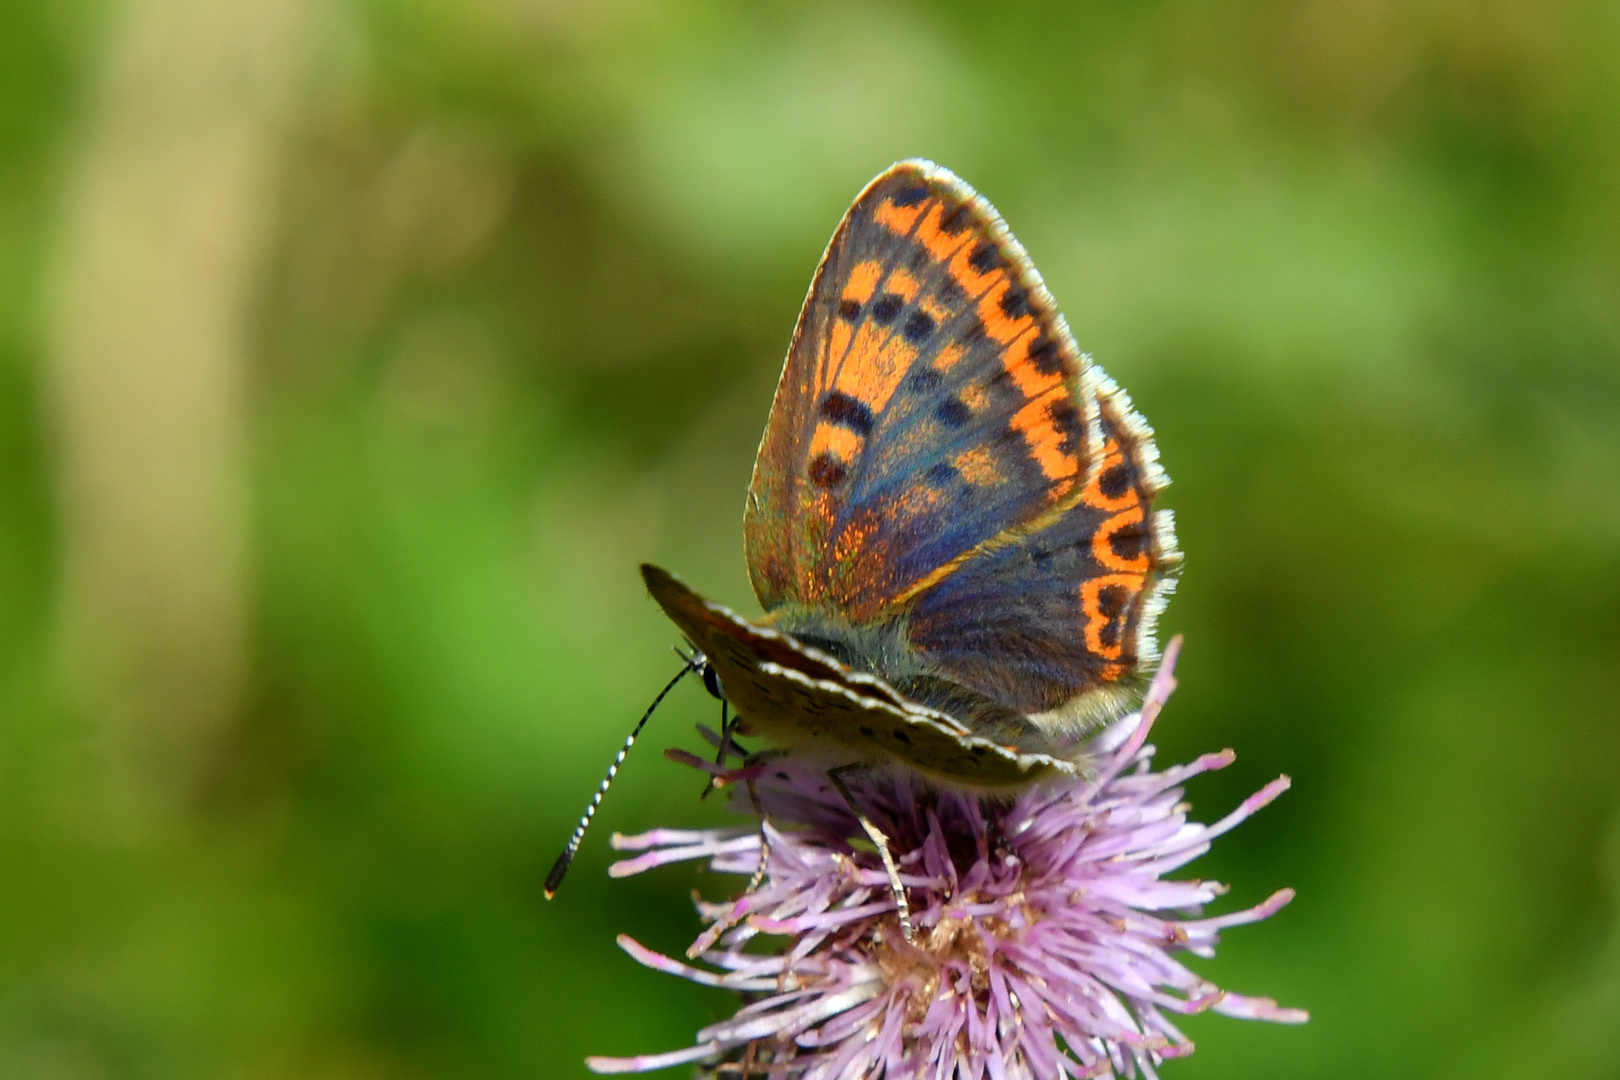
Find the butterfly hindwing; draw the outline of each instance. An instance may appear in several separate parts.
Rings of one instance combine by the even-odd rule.
[[[906,700],[879,678],[850,669],[770,628],[753,625],[721,606],[707,601],[664,570],[649,565],[642,568],[649,591],[714,668],[728,700],[737,708],[744,734],[764,734],[784,743],[840,744],[856,757],[900,759],[925,774],[957,784],[990,788],[1024,783],[1052,771],[1072,772],[1071,763],[977,735],[951,717]]]
[[[1180,560],[1168,511],[1153,511],[1151,501],[1163,482],[1149,430],[1131,410],[1125,395],[1106,380],[1099,387],[1104,448],[1100,465],[1067,508],[1048,525],[966,560],[919,596],[907,615],[910,640],[924,655],[965,684],[1060,731],[1076,733],[1116,714],[1138,689],[1157,658],[1153,629]]]

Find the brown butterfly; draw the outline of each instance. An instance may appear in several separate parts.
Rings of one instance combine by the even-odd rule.
[[[830,775],[884,855],[907,931],[904,895],[880,834],[865,818],[841,779],[856,770],[901,765],[937,783],[986,791],[1007,790],[1053,774],[1083,774],[1085,739],[1133,705],[1158,659],[1153,629],[1180,563],[1169,512],[1151,506],[1167,481],[1150,430],[1118,387],[1078,349],[1036,270],[993,208],[951,172],[930,162],[911,159],[888,168],[860,193],[831,238],[802,309],[758,455],[744,515],[747,568],[766,617],[753,623],[703,598],[659,567],[642,567],[649,591],[699,652],[690,666],[737,712],[729,734],[754,735],[827,758]],[[600,799],[600,791],[547,884],[552,892]]]

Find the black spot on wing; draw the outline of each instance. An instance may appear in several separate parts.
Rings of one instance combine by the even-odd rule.
[[[809,464],[809,477],[816,486],[823,488],[835,487],[843,481],[847,475],[847,467],[830,453],[824,452],[815,457]]]
[[[960,203],[943,214],[939,224],[940,231],[948,235],[958,235],[973,222],[973,211],[968,203]]]
[[[931,466],[925,475],[930,486],[943,489],[961,477],[959,471],[949,463],[941,461]]]
[[[1038,372],[1048,376],[1064,373],[1068,365],[1060,350],[1058,342],[1043,332],[1028,349],[1028,355],[1031,363]]]
[[[968,257],[968,262],[971,267],[981,274],[988,273],[1002,265],[1002,258],[995,242],[986,241],[979,244]]]
[[[838,312],[840,317],[848,322],[854,322],[858,320],[861,309],[861,303],[852,299],[844,299],[840,302]]]
[[[943,375],[936,369],[930,366],[920,366],[908,375],[905,382],[905,388],[909,393],[921,395],[931,393],[939,388],[943,381]]]
[[[957,396],[953,394],[948,396],[936,407],[935,416],[947,428],[958,429],[965,425],[971,417],[971,409]]]
[[[902,334],[909,343],[916,345],[927,339],[935,329],[935,323],[932,317],[921,311],[916,311],[907,319],[902,328]]]
[[[870,434],[874,421],[871,409],[862,401],[842,391],[833,390],[824,397],[819,410],[822,416],[832,422],[864,436]]]
[[[1065,454],[1073,456],[1082,444],[1083,426],[1079,411],[1072,401],[1065,398],[1058,398],[1049,403],[1046,410],[1048,418],[1053,425],[1062,435],[1058,448]]]
[[[904,300],[895,293],[886,293],[874,303],[871,310],[873,319],[881,324],[887,325],[895,319],[904,306]]]
[[[1127,492],[1131,485],[1131,471],[1127,463],[1121,462],[1106,470],[1099,479],[1099,488],[1104,496],[1112,500],[1119,498]]]
[[[1028,294],[1024,289],[1016,287],[1010,287],[1001,296],[999,305],[1003,313],[1010,319],[1016,319],[1032,313],[1028,300]]]
[[[1112,648],[1118,645],[1124,635],[1126,620],[1119,618],[1127,601],[1127,596],[1122,589],[1109,588],[1104,590],[1100,600],[1104,616],[1108,620],[1101,629],[1099,639],[1105,648]]]
[[[890,199],[897,207],[908,207],[916,205],[928,198],[930,192],[927,184],[917,184],[903,188],[892,195]]]
[[[1141,522],[1115,530],[1109,537],[1110,547],[1116,556],[1124,560],[1133,560],[1146,552],[1149,540],[1148,532]]]

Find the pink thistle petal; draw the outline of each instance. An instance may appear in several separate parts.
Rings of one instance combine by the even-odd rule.
[[[719,919],[699,936],[687,950],[688,959],[694,959],[713,948],[728,929],[747,916],[750,906],[750,897],[744,896],[731,904],[725,916]]]
[[[1191,921],[1183,924],[1189,931],[1215,930],[1262,921],[1269,918],[1284,907],[1294,899],[1295,891],[1291,888],[1285,888],[1277,891],[1260,904],[1248,909],[1222,916]]]
[[[1254,1019],[1287,1024],[1301,1024],[1309,1021],[1309,1013],[1304,1009],[1279,1007],[1274,1000],[1267,998],[1246,997],[1241,995],[1227,994],[1224,1001],[1215,1007],[1215,1011],[1224,1015],[1245,1019]]]
[[[741,768],[730,768],[716,764],[680,748],[669,748],[664,751],[665,758],[678,764],[683,764],[708,774],[714,778],[718,787],[759,777],[769,771],[770,763],[762,763]]]
[[[683,751],[670,755],[711,776],[754,777],[768,816],[769,858],[761,887],[726,903],[697,903],[706,927],[681,962],[621,937],[621,945],[639,963],[698,983],[737,990],[746,1002],[733,1017],[698,1032],[696,1046],[664,1055],[589,1060],[598,1071],[640,1071],[700,1061],[702,1074],[808,1080],[879,1076],[889,1080],[1053,1080],[1065,1077],[1158,1078],[1158,1065],[1194,1049],[1170,1018],[1208,1010],[1243,1019],[1300,1024],[1307,1014],[1266,999],[1226,993],[1183,966],[1184,955],[1212,956],[1221,931],[1271,917],[1294,897],[1286,888],[1248,909],[1206,917],[1200,911],[1227,891],[1221,883],[1167,877],[1288,788],[1286,776],[1270,783],[1212,825],[1191,821],[1182,786],[1189,780],[1232,763],[1230,749],[1155,773],[1148,733],[1173,688],[1179,638],[1170,645],[1139,713],[1111,726],[1089,743],[1090,778],[1043,782],[1002,801],[928,787],[900,769],[866,774],[849,781],[901,869],[917,932],[909,943],[899,935],[887,876],[875,852],[850,846],[858,825],[823,772],[793,755],[746,769],[723,769]],[[734,830],[661,830],[615,840],[615,848],[641,853],[613,865],[615,876],[700,858],[715,872],[752,875],[760,853],[758,833]],[[758,949],[761,933],[787,939],[772,953]],[[752,802],[733,789],[732,805],[747,812]]]
[[[780,920],[757,916],[750,920],[751,924],[765,933],[776,934],[797,934],[813,928],[825,930],[845,923],[863,921],[873,916],[894,910],[895,906],[892,897],[881,902],[871,903],[851,908]]]
[[[1173,671],[1182,645],[1182,636],[1176,635],[1167,645],[1158,670],[1153,677],[1139,712],[1135,729],[1120,750],[1111,756],[1111,764],[1102,774],[1096,786],[1100,787],[1126,767],[1136,761],[1138,752],[1142,747],[1158,715],[1176,687]]]
[[[731,989],[741,992],[773,990],[777,988],[775,980],[739,978],[735,975],[720,975],[687,965],[646,948],[627,935],[621,933],[617,938],[617,944],[634,959],[651,969],[680,976],[698,984]]]
[[[645,850],[658,847],[713,843],[719,830],[689,830],[662,828],[639,834],[627,835],[616,832],[610,837],[610,843],[614,850],[629,851]],[[744,833],[736,830],[732,835],[741,837]],[[745,835],[753,836],[752,830]]]
[[[1235,810],[1220,821],[1208,828],[1208,835],[1213,838],[1228,831],[1273,801],[1280,795],[1291,787],[1291,779],[1284,775],[1269,783],[1258,792],[1248,798]]]
[[[647,1072],[702,1060],[719,1052],[720,1048],[718,1043],[710,1043],[682,1050],[660,1054],[621,1058],[594,1056],[586,1057],[586,1065],[590,1070],[599,1074],[614,1074]]]
[[[747,850],[751,847],[757,848],[757,837],[712,837],[701,843],[652,849],[631,859],[618,860],[608,866],[609,877],[620,878],[634,875],[656,867],[671,863],[696,859],[722,857],[731,852]]]
[[[688,751],[678,748],[665,748],[664,757],[669,761],[687,766],[712,775],[719,775],[727,771],[724,766],[715,764]]]

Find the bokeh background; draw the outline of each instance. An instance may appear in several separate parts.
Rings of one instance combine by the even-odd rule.
[[[1272,922],[1231,932],[1211,977],[1314,1012],[1299,1030],[1193,1017],[1198,1054],[1165,1070],[1172,1077],[1616,1077],[1620,1058],[1620,8],[1577,0],[786,4],[683,0],[12,0],[0,6],[0,1075],[40,1079],[415,1080],[584,1076],[583,1055],[673,1049],[730,1005],[726,997],[641,970],[613,946],[617,931],[677,951],[695,932],[688,872],[609,882],[609,832],[725,820],[659,747],[688,745],[710,702],[687,686],[626,768],[565,890],[546,905],[541,878],[621,738],[673,665],[673,632],[639,588],[637,561],[658,560],[720,599],[752,611],[740,550],[742,495],[783,352],[816,258],[848,200],[892,159],[922,154],[947,163],[995,201],[1038,262],[1083,346],[1125,384],[1158,430],[1189,563],[1165,626],[1187,636],[1180,689],[1157,733],[1166,756],[1235,747],[1238,763],[1190,792],[1208,820],[1281,771],[1295,789],[1191,871],[1232,882],[1232,907],[1294,884],[1300,899]]]

